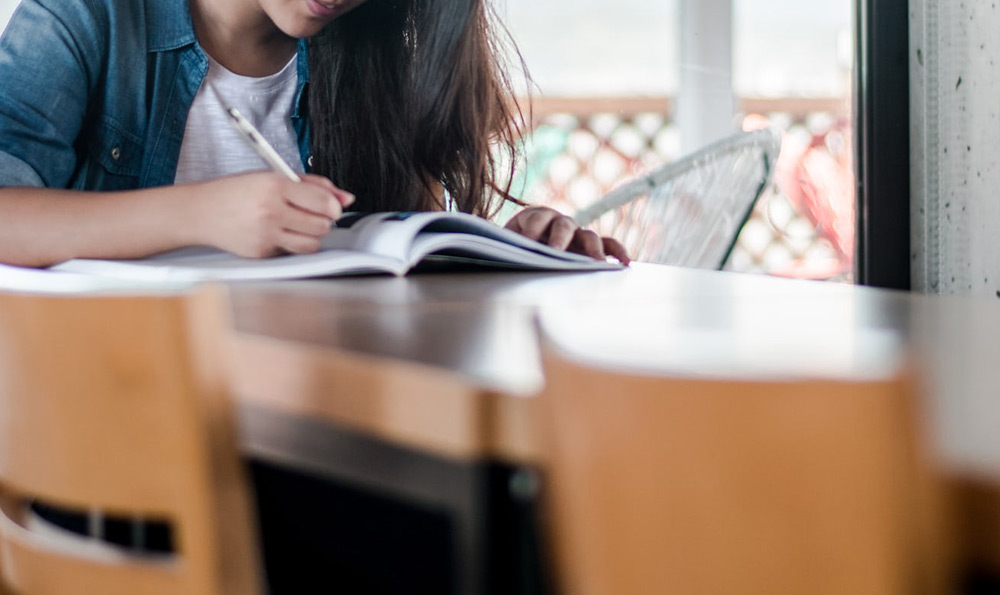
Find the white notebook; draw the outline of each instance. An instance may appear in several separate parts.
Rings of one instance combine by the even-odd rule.
[[[281,256],[263,259],[241,258],[219,250],[205,247],[184,248],[137,260],[106,260],[74,259],[55,266],[50,270],[148,281],[253,280],[307,278],[359,274],[384,273],[402,276],[422,262],[451,263],[467,266],[527,270],[570,271],[613,270],[622,265],[554,249],[478,217],[462,213],[432,212],[406,213],[391,212],[364,215],[346,214],[323,240],[321,250],[315,254]]]

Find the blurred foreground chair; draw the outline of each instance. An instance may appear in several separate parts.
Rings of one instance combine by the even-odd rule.
[[[780,151],[781,137],[771,129],[735,134],[617,188],[592,205],[573,215],[577,223],[607,236],[618,238],[637,261],[711,269],[722,269],[728,259],[743,226],[749,217],[759,197],[768,188]]]
[[[961,561],[967,573],[970,593],[1000,593],[1000,477],[986,475],[957,480],[957,502],[959,522],[956,533]]]
[[[921,568],[918,562],[936,518],[926,509],[927,479],[918,468],[913,438],[916,433],[911,385],[901,373],[873,379],[716,378],[602,362],[555,341],[543,325],[541,346],[547,385],[540,397],[550,538],[560,593],[580,595],[667,593],[816,594],[881,595],[937,591],[927,585],[945,569]]]
[[[238,459],[234,411],[227,390],[225,293],[220,289],[200,289],[166,295],[82,297],[0,294],[0,551],[4,584],[16,594],[33,595],[76,593],[148,595],[261,593],[262,583],[248,486]],[[40,519],[34,510],[40,504],[68,511],[93,512],[110,517],[163,522],[171,530],[172,553],[133,550],[67,531]]]

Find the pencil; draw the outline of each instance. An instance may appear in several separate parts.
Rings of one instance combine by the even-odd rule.
[[[229,107],[227,112],[234,127],[266,163],[275,171],[283,174],[290,179],[296,182],[303,182],[301,178],[267,141],[256,128],[235,108]]]

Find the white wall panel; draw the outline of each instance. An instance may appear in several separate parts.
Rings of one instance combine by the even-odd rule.
[[[682,148],[687,154],[741,129],[734,120],[736,105],[733,83],[733,58],[732,54],[733,34],[732,16],[733,12],[732,0],[681,0],[680,9],[680,86],[677,97],[676,118],[680,127]]]

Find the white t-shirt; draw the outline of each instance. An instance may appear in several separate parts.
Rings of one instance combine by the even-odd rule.
[[[209,57],[209,71],[190,108],[183,139],[175,179],[176,184],[204,181],[230,175],[270,168],[238,133],[230,123],[226,107],[235,107],[253,124],[294,170],[304,172],[296,135],[290,120],[297,87],[297,57],[293,58],[280,72],[270,76],[259,78],[236,75]]]

